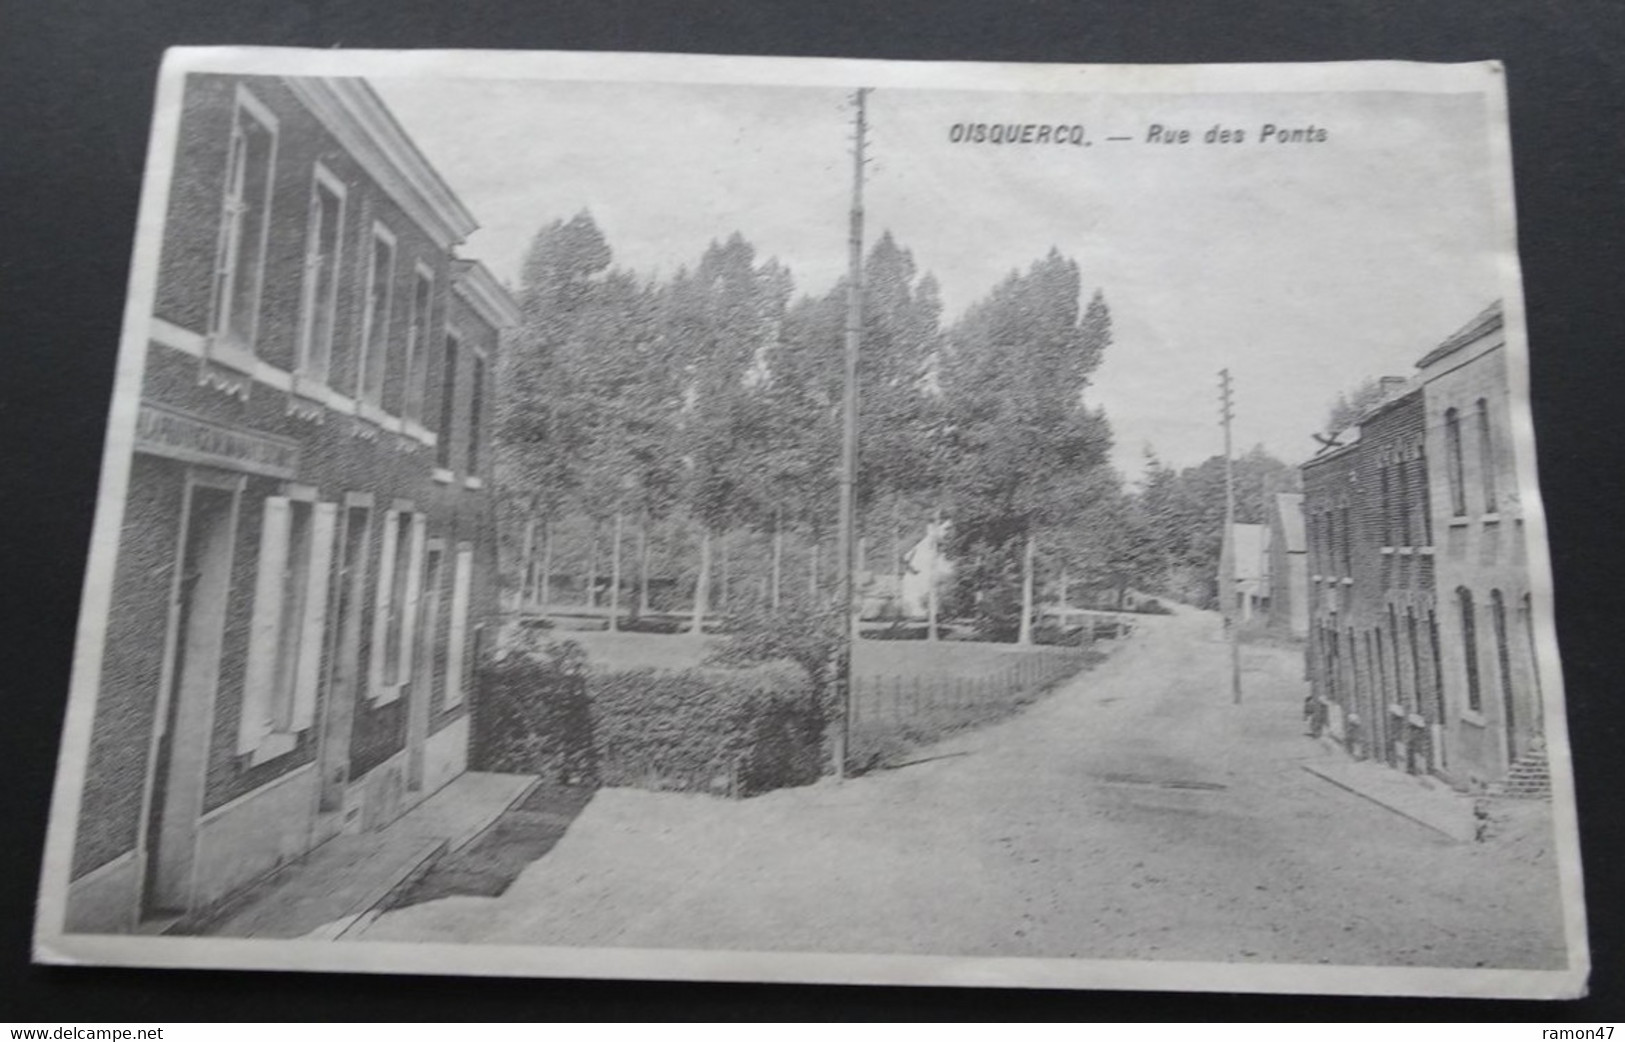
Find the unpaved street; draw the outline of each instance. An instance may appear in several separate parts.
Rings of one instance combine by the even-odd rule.
[[[1110,660],[1014,719],[924,751],[919,763],[863,778],[736,801],[611,789],[600,792],[553,852],[527,869],[501,898],[449,898],[388,913],[371,926],[366,938],[570,945],[1454,966],[1549,967],[1562,965],[1559,897],[1540,807],[1518,809],[1524,831],[1515,842],[1456,844],[1301,770],[1303,759],[1333,755],[1302,735],[1302,653],[1270,646],[1244,648],[1245,703],[1230,704],[1226,654],[1215,615],[1191,612],[1144,619],[1140,631]]]

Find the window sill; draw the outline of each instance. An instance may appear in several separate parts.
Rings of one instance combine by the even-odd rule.
[[[1463,515],[1451,517],[1447,523],[1450,528],[1462,528],[1467,526],[1471,523],[1471,519]]]
[[[358,400],[356,404],[356,414],[361,418],[381,428],[389,428],[392,418],[376,404],[363,400]]]
[[[1480,713],[1467,708],[1460,711],[1459,717],[1461,721],[1479,728],[1488,728],[1488,720]]]
[[[325,382],[325,378],[315,374],[296,373],[292,375],[290,391],[296,396],[326,406],[332,406],[332,392]]]
[[[253,352],[234,339],[229,339],[216,334],[207,337],[205,341],[205,358],[211,362],[237,371],[244,375],[252,377],[256,372],[258,361]]]
[[[1498,525],[1502,519],[1498,513],[1487,513],[1480,516],[1480,522],[1484,525]]]
[[[1391,555],[1396,552],[1396,548],[1392,546],[1382,546],[1379,552],[1383,555]]]
[[[1435,549],[1432,545],[1415,548],[1418,555],[1430,557],[1434,555]]]
[[[405,682],[391,684],[381,684],[374,689],[372,701],[375,706],[384,706],[399,700],[406,686]]]
[[[1337,581],[1339,581],[1344,587],[1350,587],[1353,585],[1354,581],[1352,577],[1345,577]]]
[[[297,746],[297,735],[290,732],[273,732],[262,739],[249,755],[249,766],[258,766],[272,761],[290,753]]]
[[[469,490],[479,490],[484,487],[482,479],[476,476],[470,476],[464,479],[464,487]]]
[[[437,483],[450,485],[455,482],[455,476],[451,470],[437,467],[432,471],[432,479]]]
[[[1412,713],[1407,715],[1407,719],[1408,723],[1417,728],[1427,728],[1428,722],[1421,714]]]

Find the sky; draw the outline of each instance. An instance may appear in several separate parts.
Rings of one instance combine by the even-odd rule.
[[[1111,309],[1115,336],[1088,395],[1112,420],[1116,464],[1132,477],[1140,474],[1149,447],[1166,463],[1186,467],[1222,451],[1216,371],[1228,367],[1235,384],[1237,452],[1258,444],[1291,463],[1306,458],[1336,396],[1373,376],[1411,374],[1416,360],[1491,302],[1499,289],[1499,244],[1484,101],[1479,94],[1345,93],[1153,95],[996,93],[893,89],[871,93],[866,241],[888,229],[941,284],[948,322],[1005,276],[1056,248],[1079,263],[1086,295],[1099,288]],[[546,223],[589,209],[622,266],[662,276],[695,261],[709,242],[739,230],[759,251],[790,266],[800,292],[824,293],[845,269],[852,110],[847,92],[825,88],[376,78],[373,85],[420,148],[482,224],[462,249],[512,285],[532,235]],[[964,123],[1081,125],[1087,145],[955,143],[951,128]],[[1259,141],[1265,123],[1324,130],[1324,142]],[[1151,126],[1190,132],[1189,142],[1149,142]],[[1242,143],[1205,143],[1214,127],[1243,131]]]

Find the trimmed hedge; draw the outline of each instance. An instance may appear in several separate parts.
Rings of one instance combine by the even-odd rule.
[[[789,664],[767,664],[745,668],[700,667],[682,670],[644,669],[591,675],[589,684],[600,777],[605,784],[663,789],[702,790],[741,796],[817,781],[825,764],[825,720],[805,672]]]
[[[825,716],[805,671],[785,662],[739,668],[703,667],[679,670],[590,671],[578,646],[566,641],[538,653],[513,654],[485,666],[480,673],[480,708],[476,715],[475,760],[480,769],[541,775],[558,781],[744,796],[818,780],[827,760]]]
[[[564,784],[588,784],[597,782],[598,767],[587,681],[586,657],[578,645],[567,641],[528,651],[517,651],[481,665],[477,674],[478,696],[474,703],[472,757],[476,770],[533,774]]]

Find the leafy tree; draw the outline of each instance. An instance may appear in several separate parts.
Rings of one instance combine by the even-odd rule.
[[[1341,393],[1329,408],[1324,432],[1329,436],[1334,437],[1356,424],[1364,413],[1381,402],[1385,394],[1384,380],[1371,378],[1364,381],[1350,392]]]
[[[1084,393],[1110,339],[1110,318],[1103,297],[1097,292],[1086,309],[1080,306],[1080,277],[1076,264],[1053,249],[1025,272],[1013,272],[986,297],[972,306],[949,332],[940,374],[949,418],[950,461],[946,475],[953,493],[954,543],[972,566],[961,570],[961,586],[972,585],[982,594],[981,615],[1004,614],[1012,570],[1021,576],[1016,639],[1031,642],[1037,541],[1043,532],[1067,523],[1088,501],[1090,475],[1105,463],[1111,433],[1104,413],[1086,406]]]

